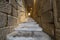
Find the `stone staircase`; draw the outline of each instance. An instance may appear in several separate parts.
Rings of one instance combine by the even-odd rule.
[[[42,31],[44,30],[40,27],[39,26],[32,18],[27,18],[27,20],[23,23],[20,24],[14,29],[15,31],[7,35],[7,40],[51,40],[51,38],[44,32]]]

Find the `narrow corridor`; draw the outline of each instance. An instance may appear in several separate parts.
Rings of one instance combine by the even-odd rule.
[[[58,0],[0,0],[0,40],[60,40],[60,7],[59,4],[60,6],[60,1]]]

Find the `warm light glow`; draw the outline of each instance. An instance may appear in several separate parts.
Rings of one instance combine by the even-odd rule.
[[[34,0],[34,5],[36,2],[36,0]]]
[[[31,9],[32,11],[32,8]]]
[[[30,13],[28,13],[28,16],[30,16]]]

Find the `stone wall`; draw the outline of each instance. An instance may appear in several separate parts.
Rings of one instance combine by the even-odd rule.
[[[60,0],[54,0],[53,2],[54,6],[53,4],[54,12],[54,17],[55,21],[54,19],[55,23],[55,32],[56,40],[60,40]]]
[[[9,4],[10,3],[4,0],[0,1],[0,40],[5,40],[6,39],[6,36],[8,33],[12,32],[14,27],[15,27],[15,25],[17,25],[17,17],[15,17],[17,13],[18,14],[16,11],[16,9],[14,8],[12,9],[12,6]],[[11,10],[13,10],[12,12]],[[15,9],[15,10],[14,10]],[[15,11],[15,12],[14,12]],[[16,13],[16,14],[15,14]]]
[[[37,6],[36,4],[37,8],[35,8],[36,11],[37,12],[32,14],[32,18],[34,18],[37,22],[38,23],[39,23],[41,27],[42,27],[44,31],[54,38],[54,40],[60,40],[60,0],[52,0],[54,1],[50,0],[37,0]]]
[[[45,0],[41,2],[43,3],[40,5],[42,5],[40,10],[41,14],[41,17],[42,27],[46,33],[47,33],[51,36],[54,37],[54,22],[53,17],[52,6],[52,2],[49,0]]]
[[[0,0],[0,40],[6,40],[6,36],[8,34],[11,32],[14,31],[14,28],[17,27],[18,23],[22,22],[20,21],[22,18],[20,18],[21,17],[20,15],[21,15],[21,12],[23,12],[23,14],[22,15],[24,15],[25,16],[25,10],[23,9],[24,11],[21,10],[21,8],[24,8],[24,5],[22,4],[21,5],[18,3],[18,1],[15,1],[15,0]],[[23,3],[23,1],[20,2],[20,3]],[[22,7],[20,8],[20,6]],[[23,16],[22,16],[23,17]],[[19,19],[20,19],[20,20]]]
[[[49,0],[37,0],[35,5],[38,6],[34,9],[36,10],[35,13],[32,14],[32,16],[37,22],[37,23],[41,24],[40,25],[46,33],[53,37],[54,35],[54,24],[53,20],[54,22],[53,17],[52,8],[51,1]]]

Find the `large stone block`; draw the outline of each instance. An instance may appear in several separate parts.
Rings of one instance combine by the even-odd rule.
[[[10,31],[11,30],[7,27],[3,27],[5,28],[0,28],[0,40],[5,40],[6,38],[6,36]]]
[[[19,0],[17,1],[20,6],[23,7],[24,7],[24,5],[23,0]]]
[[[56,36],[60,36],[60,29],[56,29]]]
[[[0,12],[0,27],[5,27],[5,26],[7,22],[7,15],[3,13]]]
[[[25,11],[25,8],[23,7],[18,6],[18,11],[22,11],[21,12]]]
[[[17,25],[17,18],[16,18],[13,16],[8,15],[8,26],[12,26]]]
[[[53,16],[51,12],[52,11],[48,11],[46,12],[41,15],[42,26],[46,33],[47,32],[49,35],[54,36],[54,27],[53,20]]]
[[[18,9],[17,11],[14,7],[13,9],[13,16],[18,17]]]
[[[10,0],[10,3],[14,8],[19,9],[17,8],[18,6],[18,5],[16,1],[14,0]]]
[[[42,11],[42,12],[46,12],[46,11],[51,9],[52,8],[50,0],[44,0],[42,4],[42,9],[41,7]]]
[[[4,1],[0,2],[0,11],[5,12],[10,14],[11,12],[11,5],[10,5],[6,2],[2,2]]]
[[[60,40],[60,36],[56,36],[56,40]]]
[[[48,11],[46,12],[41,15],[44,21],[48,22],[46,23],[53,22],[53,15],[52,11]]]
[[[0,40],[6,40],[6,38],[7,34],[8,34],[14,31],[13,28],[15,27],[11,26],[6,26],[8,27],[0,28]]]

